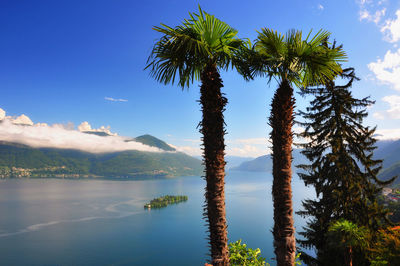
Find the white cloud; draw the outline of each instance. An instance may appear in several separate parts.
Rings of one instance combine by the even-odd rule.
[[[238,139],[227,141],[227,143],[231,143],[253,145],[257,145],[259,144],[266,145],[268,144],[268,140],[266,136],[265,138],[254,138],[242,139]]]
[[[324,6],[321,4],[319,4],[318,7],[319,10],[324,10]]]
[[[6,113],[1,107],[0,109],[0,120],[3,120],[5,117]]]
[[[395,128],[397,129],[380,129],[376,130],[375,135],[376,138],[380,140],[395,140],[400,139],[400,128]]]
[[[109,135],[113,135],[115,136],[118,134],[116,133],[112,133],[110,130],[110,126],[104,127],[106,126],[101,126],[101,127],[97,129],[93,129],[90,124],[86,121],[84,121],[78,126],[78,130],[82,132],[103,132]]]
[[[385,15],[386,11],[386,8],[382,8],[384,9],[378,10],[374,13],[371,13],[365,9],[360,10],[359,15],[359,17],[360,21],[365,20],[375,22],[373,23],[378,24]]]
[[[78,130],[82,132],[83,131],[92,131],[91,125],[86,121],[83,122],[78,126]]]
[[[386,96],[381,99],[389,104],[389,110],[381,112],[377,112],[373,114],[374,117],[381,120],[389,118],[392,119],[400,119],[400,96],[396,95],[389,95],[391,96]]]
[[[363,19],[369,20],[369,19],[371,16],[367,10],[361,10],[359,14],[360,21],[361,20],[365,20]]]
[[[67,122],[69,123],[63,124],[57,123],[52,125],[53,127],[57,127],[62,128],[68,130],[74,130],[75,128],[74,124],[71,122]]]
[[[396,119],[400,119],[400,96],[396,95],[393,95],[389,96],[384,96],[382,100],[390,104],[390,108],[387,112],[390,118]]]
[[[268,149],[269,143],[267,135],[266,137],[258,138],[237,139],[227,140],[226,143],[227,145],[226,150],[226,154],[230,156],[252,157],[256,157],[267,154],[269,151],[269,147]]]
[[[202,154],[202,152],[200,146],[176,146],[169,144],[167,144],[174,148],[178,151],[183,152],[192,156],[201,156]]]
[[[394,43],[400,40],[400,9],[396,11],[397,18],[392,20],[386,20],[385,25],[381,28],[381,32],[385,34],[385,40],[390,41],[388,42]]]
[[[269,142],[267,137],[263,138],[256,138],[225,140],[226,145],[225,154],[229,156],[254,157],[257,157],[268,153],[269,151],[268,146]],[[201,139],[184,139],[183,141],[187,142],[187,145],[185,144],[181,146],[176,146],[169,144],[177,150],[188,154],[194,156],[202,156],[201,143]]]
[[[235,147],[230,147],[228,144],[228,147],[226,151],[226,154],[232,156],[251,157],[257,157],[270,153],[270,149],[265,145],[259,146],[261,145],[251,145],[245,144],[247,145],[242,145]]]
[[[77,130],[71,129],[71,124],[64,125],[60,124],[49,125],[45,123],[38,123],[34,124],[26,115],[22,115],[15,118],[9,116],[5,116],[5,112],[2,108],[3,112],[0,112],[3,119],[0,119],[0,141],[19,143],[34,147],[64,148],[65,149],[76,149],[93,153],[103,153],[130,150],[134,150],[154,152],[163,152],[160,149],[148,146],[138,142],[132,141],[126,142],[127,138],[115,135],[109,136],[100,136],[84,133]],[[109,127],[101,127],[98,129],[93,129],[91,131],[109,132]],[[86,123],[82,128],[91,129],[90,123]]]
[[[186,142],[197,143],[201,143],[201,140],[199,139],[184,139],[182,140]]]
[[[110,97],[105,97],[104,99],[109,101],[116,102],[126,102],[129,100],[123,99],[117,99]]]
[[[384,113],[382,112],[374,112],[372,116],[377,119],[380,120],[384,120],[385,118]]]
[[[383,60],[379,59],[375,62],[368,64],[368,68],[374,73],[377,79],[385,83],[392,85],[394,89],[399,90],[400,92],[400,47],[398,50],[392,53],[390,50],[386,53]]]
[[[27,116],[23,114],[21,115],[16,118],[12,120],[13,124],[28,125],[32,126],[33,124],[32,120]]]

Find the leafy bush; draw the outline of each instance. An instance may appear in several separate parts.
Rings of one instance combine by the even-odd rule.
[[[386,230],[382,229],[378,231],[378,237],[373,246],[369,249],[370,253],[369,255],[371,264],[372,266],[389,265],[400,265],[400,229],[391,229],[387,228]]]
[[[269,264],[265,262],[265,258],[261,257],[260,254],[261,252],[259,248],[258,248],[254,250],[246,247],[246,244],[242,244],[241,239],[237,241],[229,244],[229,248],[230,260],[231,265],[252,266],[264,266],[269,265]]]

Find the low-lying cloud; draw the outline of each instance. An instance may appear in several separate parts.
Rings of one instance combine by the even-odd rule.
[[[379,140],[399,140],[400,138],[400,128],[395,128],[393,129],[380,129],[376,130],[374,137],[378,139]]]
[[[42,147],[52,148],[75,149],[93,153],[104,153],[131,150],[154,152],[164,152],[157,148],[148,146],[138,142],[132,141],[126,142],[129,138],[119,136],[110,132],[109,127],[102,127],[93,130],[88,122],[84,122],[80,125],[80,129],[87,129],[81,131],[100,132],[105,132],[110,136],[100,136],[92,134],[88,134],[75,129],[71,129],[71,125],[63,125],[59,124],[49,125],[45,123],[38,123],[34,124],[29,117],[25,115],[21,115],[17,117],[6,116],[5,111],[0,108],[0,141],[12,142],[26,145],[37,148]]]

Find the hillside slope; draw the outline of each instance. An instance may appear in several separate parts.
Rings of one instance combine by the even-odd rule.
[[[151,139],[153,142],[151,146],[155,146],[168,152],[146,152],[133,150],[127,151],[99,154],[89,153],[77,150],[60,149],[50,148],[34,148],[24,145],[14,143],[0,142],[0,178],[11,177],[94,177],[117,178],[131,178],[136,177],[159,176],[169,177],[195,175],[201,175],[203,167],[200,160],[183,153],[171,151],[171,149],[175,150],[164,142],[146,134],[145,139]]]

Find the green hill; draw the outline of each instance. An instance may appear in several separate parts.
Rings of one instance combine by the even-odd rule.
[[[397,176],[398,177],[394,182],[394,184],[400,184],[400,159],[398,162],[393,164],[389,167],[388,168],[384,168],[379,174],[379,177],[383,180],[387,180],[393,177],[393,176]]]
[[[383,168],[387,168],[398,162],[400,162],[400,140],[387,140],[385,141],[378,141],[377,143],[377,147],[378,147],[374,153],[374,157],[383,160]]]
[[[139,142],[146,145],[159,148],[160,149],[166,151],[175,151],[175,149],[173,148],[165,142],[157,138],[147,134],[135,138],[133,141]]]
[[[385,141],[381,141],[377,142],[377,149],[374,155],[375,158],[383,160],[383,168],[379,174],[378,177],[383,180],[387,180],[395,176],[399,177],[393,182],[393,185],[400,184],[400,140],[389,140]]]
[[[96,154],[84,152],[77,150],[46,148],[34,148],[24,145],[14,143],[0,142],[0,178],[13,177],[50,177],[71,178],[92,177],[115,178],[158,177],[170,177],[194,175],[201,175],[203,168],[200,160],[180,152],[144,152],[135,150],[100,154]],[[166,143],[162,141],[155,143]]]

